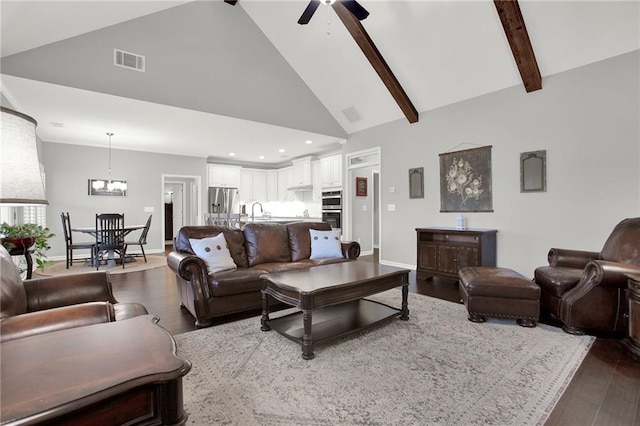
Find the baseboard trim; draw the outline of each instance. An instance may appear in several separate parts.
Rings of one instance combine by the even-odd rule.
[[[379,263],[381,264],[403,268],[407,269],[416,270],[416,266],[415,265],[407,264],[385,260],[380,259]]]

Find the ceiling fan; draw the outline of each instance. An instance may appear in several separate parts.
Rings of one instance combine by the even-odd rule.
[[[343,4],[358,20],[362,20],[368,18],[369,12],[360,5],[357,1],[353,0],[311,0],[301,16],[298,21],[298,24],[303,25],[307,25],[321,2],[329,6],[337,1]]]

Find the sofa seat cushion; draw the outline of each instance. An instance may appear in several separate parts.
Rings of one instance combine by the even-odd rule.
[[[534,282],[540,287],[542,291],[555,297],[561,297],[563,294],[577,285],[581,278],[583,270],[581,269],[560,267],[545,266],[536,268]]]
[[[270,273],[284,272],[294,270],[305,269],[314,265],[306,261],[301,261],[297,262],[278,262],[264,263],[256,266]]]
[[[291,261],[289,246],[289,239],[287,229],[283,224],[273,223],[249,223],[243,229],[249,266],[254,266],[265,263],[278,262],[287,262]]]
[[[260,292],[262,287],[262,283],[260,278],[266,271],[262,269],[254,268],[239,268],[232,271],[225,271],[212,274],[209,275],[209,284],[212,297],[222,297],[245,293]]]

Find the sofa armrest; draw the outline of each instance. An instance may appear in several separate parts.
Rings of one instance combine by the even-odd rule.
[[[622,288],[626,288],[628,277],[635,275],[640,275],[640,266],[632,264],[621,263],[608,261],[597,260],[588,263],[585,270],[582,281],[587,279],[592,280],[598,285],[602,286]]]
[[[193,301],[188,298],[186,300],[181,292],[182,303],[197,313],[199,318],[209,312],[208,300],[212,297],[209,285],[208,269],[205,262],[200,258],[192,254],[183,252],[171,251],[167,257],[167,263],[170,269],[174,271],[178,278],[178,283],[180,286],[180,279],[185,284],[189,286]]]
[[[344,257],[348,259],[356,259],[359,257],[361,249],[359,243],[356,241],[346,241],[348,242],[342,241],[341,246],[342,252]]]
[[[598,259],[601,253],[595,252],[555,248],[550,248],[548,255],[548,261],[550,266],[559,267],[564,267],[582,269],[591,261]]]
[[[0,342],[66,329],[101,323],[110,322],[115,320],[115,314],[113,305],[108,302],[94,302],[62,307],[18,315],[6,318],[0,320]]]
[[[113,295],[109,275],[104,270],[64,276],[37,278],[23,281],[27,299],[27,308],[28,312],[44,310],[65,306],[90,302],[103,302],[118,303]]]

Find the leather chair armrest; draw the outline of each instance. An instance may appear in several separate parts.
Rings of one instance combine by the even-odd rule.
[[[205,262],[200,258],[192,254],[183,252],[171,251],[167,257],[167,263],[170,269],[174,271],[179,277],[189,283],[193,292],[195,309],[201,312],[207,312],[208,301],[212,296],[209,284],[208,270]]]
[[[356,259],[359,257],[361,250],[359,243],[356,241],[347,241],[349,242],[342,241],[341,246],[342,252],[344,257],[348,259]]]
[[[94,302],[51,309],[44,311],[35,312],[18,315],[0,320],[0,342],[2,342],[55,331],[101,323],[110,322],[115,320],[115,314],[113,305],[108,302]]]
[[[90,302],[103,302],[118,303],[113,295],[109,276],[106,271],[95,271],[86,273],[55,277],[49,277],[25,280],[24,285],[27,297],[27,311],[31,312]]]
[[[559,267],[564,267],[582,269],[591,261],[598,259],[601,253],[586,251],[555,248],[551,248],[548,254],[548,261],[550,266]]]
[[[587,264],[583,277],[583,282],[587,277],[593,279],[598,285],[603,286],[611,287],[626,288],[627,284],[627,279],[632,275],[636,274],[640,276],[640,267],[636,265],[607,261],[597,260]]]

